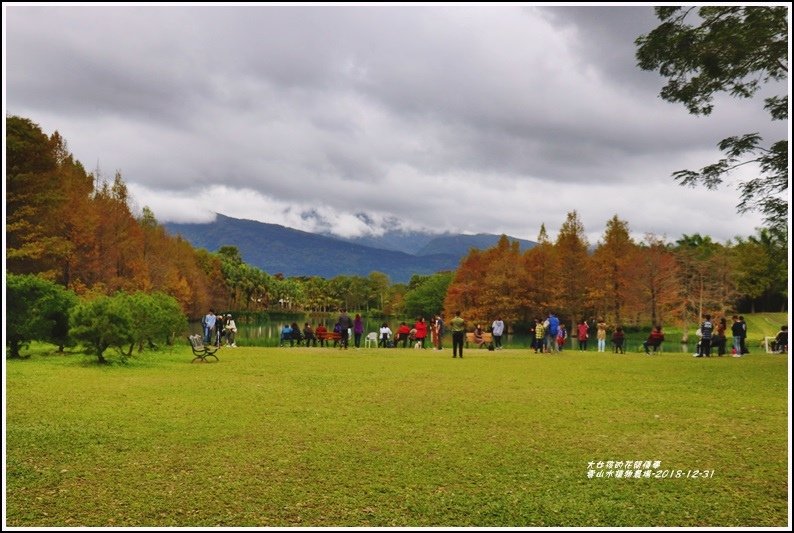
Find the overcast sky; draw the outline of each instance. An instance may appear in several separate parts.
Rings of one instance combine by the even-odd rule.
[[[535,241],[542,222],[553,240],[568,211],[577,210],[593,245],[602,236],[607,220],[617,214],[638,238],[648,232],[674,240],[685,234],[702,233],[719,241],[752,234],[762,221],[760,214],[738,215],[736,184],[747,175],[736,173],[720,191],[680,187],[670,175],[676,170],[700,168],[722,157],[715,145],[724,137],[757,131],[768,139],[787,138],[789,124],[771,122],[761,100],[718,99],[711,117],[691,116],[682,104],[667,103],[657,96],[665,80],[636,66],[634,40],[659,24],[650,5],[585,7],[525,5],[347,6],[225,6],[44,6],[4,4],[4,112],[32,119],[48,134],[59,131],[78,160],[110,179],[119,170],[139,207],[150,206],[160,222],[209,221],[215,212],[312,231],[330,230],[344,237],[396,228],[510,235]]]

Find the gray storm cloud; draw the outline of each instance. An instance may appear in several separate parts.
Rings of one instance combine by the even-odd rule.
[[[633,40],[657,25],[651,7],[413,6],[6,6],[6,113],[27,116],[49,133],[58,129],[83,165],[110,175],[119,169],[140,206],[149,205],[161,221],[209,220],[214,212],[315,231],[328,229],[345,236],[382,231],[383,227],[498,233],[534,239],[542,222],[552,234],[570,210],[577,210],[594,242],[613,214],[628,221],[635,235],[650,232],[675,238],[697,232],[722,239],[751,233],[761,217],[735,215],[737,177],[720,191],[680,188],[669,175],[676,170],[701,167],[720,158],[715,144],[725,136],[757,130],[782,139],[786,128],[771,125],[760,103],[720,98],[713,117],[693,117],[683,108],[657,98],[664,80],[635,66]]]

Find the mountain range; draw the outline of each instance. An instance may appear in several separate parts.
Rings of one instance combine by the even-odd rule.
[[[164,227],[171,234],[181,236],[195,247],[214,252],[226,245],[236,246],[244,262],[271,274],[280,273],[287,277],[300,276],[318,276],[328,279],[341,275],[368,276],[372,271],[384,272],[394,283],[407,283],[414,274],[424,275],[455,269],[471,248],[486,249],[492,247],[498,242],[500,235],[486,234],[469,235],[459,234],[437,234],[417,232],[388,232],[382,235],[344,239],[328,234],[316,234],[279,225],[235,218],[217,214],[215,221],[207,223],[165,223]],[[509,237],[510,241],[518,241],[522,251],[534,247],[536,242]]]

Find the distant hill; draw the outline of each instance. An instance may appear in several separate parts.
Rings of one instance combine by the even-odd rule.
[[[389,231],[379,236],[371,235],[367,235],[356,237],[345,238],[336,236],[329,233],[325,233],[326,236],[365,246],[387,250],[399,251],[413,255],[418,255],[418,252],[433,240],[439,236],[439,234],[413,231],[407,231],[400,230],[396,231]]]
[[[500,235],[486,234],[466,235],[460,234],[458,235],[443,235],[435,238],[419,250],[415,255],[452,254],[461,257],[465,256],[471,248],[482,249],[482,250],[494,247],[498,242],[501,237]],[[512,242],[519,242],[519,247],[522,252],[533,248],[538,243],[531,241],[509,237],[507,238]]]
[[[328,279],[340,275],[355,275],[366,276],[375,270],[389,275],[392,282],[405,283],[415,274],[428,274],[457,268],[461,257],[451,254],[438,254],[417,256],[401,252],[374,248],[273,224],[237,219],[218,214],[215,222],[190,224],[182,223],[167,223],[163,225],[170,234],[180,235],[194,246],[214,252],[224,245],[232,245],[237,247],[244,261],[271,274],[281,273],[286,276],[320,276]]]
[[[286,276],[320,276],[328,279],[340,275],[368,276],[373,271],[384,272],[394,283],[407,283],[414,274],[425,275],[457,268],[461,259],[473,248],[490,248],[499,240],[499,235],[442,235],[414,232],[409,233],[395,232],[381,236],[347,240],[298,230],[279,225],[232,218],[219,214],[213,223],[167,223],[163,225],[170,234],[180,235],[194,246],[214,252],[224,245],[236,246],[245,262],[272,274],[281,273]],[[522,250],[533,247],[534,242],[511,238],[521,243]],[[414,253],[385,248],[390,244],[401,249],[416,249]]]
[[[437,234],[417,232],[392,231],[380,236],[366,236],[343,239],[347,241],[367,246],[389,250],[395,250],[419,256],[438,254],[450,254],[463,258],[471,248],[484,249],[493,248],[502,236],[493,234],[478,234],[474,235],[454,234],[449,233]],[[508,237],[511,242],[518,241],[522,252],[530,249],[536,246],[537,242],[512,237]]]

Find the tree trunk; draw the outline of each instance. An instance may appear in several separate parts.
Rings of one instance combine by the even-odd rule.
[[[16,359],[21,359],[20,351],[21,347],[21,343],[17,341],[9,341],[9,348],[10,352],[9,354],[9,358]]]

